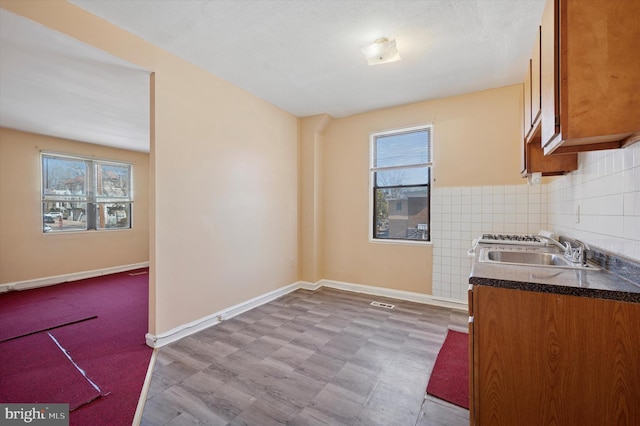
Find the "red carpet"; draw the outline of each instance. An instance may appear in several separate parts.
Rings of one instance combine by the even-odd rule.
[[[148,274],[131,276],[126,272],[69,283],[19,292],[0,294],[0,311],[4,312],[15,304],[25,307],[29,306],[31,311],[24,314],[28,319],[40,315],[40,311],[48,310],[53,299],[57,305],[66,304],[74,307],[72,311],[80,317],[96,315],[95,319],[78,322],[53,329],[48,331],[70,355],[74,361],[101,390],[101,397],[70,412],[70,425],[114,425],[131,425],[153,349],[145,346],[145,334],[148,328]],[[48,339],[55,345],[46,331],[0,343],[0,383],[3,390],[0,394],[0,402],[15,401],[14,397],[22,395],[22,402],[35,402],[38,397],[32,383],[56,382],[51,377],[52,368],[67,372],[58,375],[66,380],[75,375],[66,367],[74,365],[67,359],[65,368],[61,359],[45,356],[37,357],[37,349],[23,347],[24,355],[16,355],[15,348],[27,344],[32,339]],[[29,368],[29,381],[24,380],[9,387],[4,387],[5,379],[25,374]],[[30,353],[35,355],[30,365],[15,362]],[[64,396],[63,386],[56,386],[64,398],[60,402],[72,404],[71,398]],[[78,381],[79,387],[92,386],[80,375],[83,382]],[[0,315],[0,329],[9,328]],[[47,322],[42,322],[35,328],[42,329],[48,328]],[[4,365],[12,366],[10,371]],[[65,359],[64,354],[56,348]],[[84,396],[75,399],[82,400]]]
[[[52,330],[58,328],[85,321],[97,318],[95,315],[87,316],[82,315],[75,319],[68,320],[60,319],[51,321],[48,326],[45,326],[45,328],[27,327],[26,331],[16,330],[9,334],[5,339],[0,339],[0,343],[19,338],[46,331]],[[3,322],[0,318],[0,324]]]
[[[2,361],[0,368],[1,385],[0,390],[0,400],[4,403],[21,403],[25,402],[40,403],[68,403],[70,411],[97,398],[100,394],[74,366],[47,333],[39,333],[0,344],[0,357]],[[41,361],[46,358],[46,362]]]
[[[33,297],[33,291],[20,291],[12,293],[9,297],[0,297],[0,342],[61,326],[66,324],[88,319],[87,315],[75,304],[73,299],[56,297]]]
[[[427,388],[427,393],[434,396],[464,408],[469,409],[469,370],[468,347],[468,334],[454,331],[448,329],[448,334],[436,360]]]

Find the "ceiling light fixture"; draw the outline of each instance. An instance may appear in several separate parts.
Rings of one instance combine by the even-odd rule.
[[[401,58],[397,49],[395,40],[389,40],[386,38],[379,38],[372,44],[361,49],[369,66],[380,64],[397,61],[399,61]]]

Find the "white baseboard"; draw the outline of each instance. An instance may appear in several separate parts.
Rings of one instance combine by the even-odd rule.
[[[314,291],[322,287],[326,287],[353,292],[380,296],[459,310],[468,311],[467,303],[451,299],[443,299],[424,294],[364,285],[328,280],[321,280],[315,283],[300,281],[278,289],[199,319],[182,325],[163,333],[155,335],[150,333],[146,334],[146,344],[153,348],[158,348],[215,325],[223,321],[278,298],[298,289]]]
[[[28,280],[5,283],[0,285],[0,293],[16,290],[23,290],[47,286],[80,280],[110,274],[122,272],[135,269],[144,268],[149,266],[149,262],[143,262],[139,263],[86,271],[74,273]]]
[[[392,289],[358,284],[329,280],[320,280],[318,288],[322,286],[332,288],[353,292],[379,296],[437,306],[467,311],[468,307],[466,302],[453,299],[440,298],[425,294]]]
[[[276,299],[301,287],[301,283],[297,282],[280,288],[223,310],[217,312],[200,319],[179,326],[166,332],[155,335],[150,333],[146,333],[146,344],[153,348],[158,348],[192,334],[210,327],[235,316]]]
[[[322,281],[319,281],[315,283],[313,283],[305,281],[301,281],[299,282],[301,290],[302,289],[313,291],[315,291],[322,287]]]
[[[158,350],[154,349],[149,363],[143,384],[141,392],[134,416],[132,426],[136,426],[140,425],[142,418],[143,413],[148,394],[150,388],[151,380],[157,356],[157,351]]]

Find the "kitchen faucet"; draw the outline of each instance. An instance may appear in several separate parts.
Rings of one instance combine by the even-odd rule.
[[[566,257],[571,258],[572,256],[572,248],[570,243],[566,241],[564,245],[550,236],[539,234],[538,237],[546,240],[552,243],[561,249],[564,253]]]
[[[581,263],[584,266],[586,266],[587,259],[587,255],[590,248],[588,244],[580,240],[576,239],[570,239],[579,247],[575,248],[571,248],[570,260],[577,263]]]
[[[575,249],[569,241],[565,241],[564,245],[550,236],[543,234],[539,234],[538,237],[546,240],[552,243],[561,249],[564,253],[565,257],[574,263],[579,263],[586,267],[587,263],[587,255],[590,248],[588,244],[578,239],[566,238],[571,241],[579,247],[576,248]]]

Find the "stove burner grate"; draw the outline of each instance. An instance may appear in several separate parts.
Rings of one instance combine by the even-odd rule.
[[[479,241],[479,242],[488,243],[516,244],[528,244],[545,245],[544,241],[537,236],[532,234],[483,234]]]

